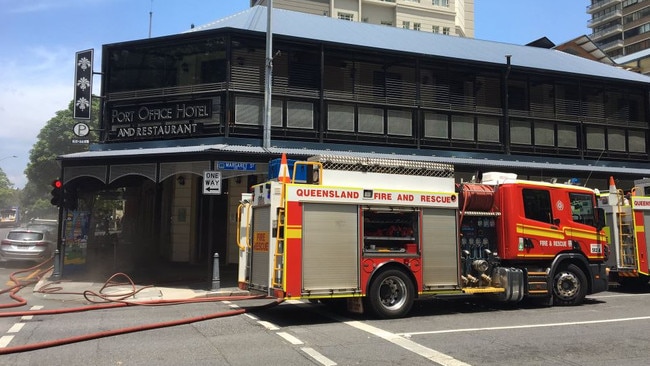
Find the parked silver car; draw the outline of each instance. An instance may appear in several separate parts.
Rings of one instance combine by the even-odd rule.
[[[51,236],[48,232],[40,230],[35,230],[23,228],[10,230],[6,238],[0,242],[0,258],[7,260],[25,260],[39,262],[43,261],[52,257],[56,245]]]

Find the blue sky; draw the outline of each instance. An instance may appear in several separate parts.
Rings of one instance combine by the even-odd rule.
[[[41,128],[60,110],[66,109],[73,96],[74,60],[75,52],[93,48],[95,52],[95,69],[100,70],[101,45],[106,44],[148,38],[152,11],[151,36],[155,37],[176,34],[189,29],[191,24],[202,25],[249,8],[249,0],[0,0],[0,124],[0,166],[17,189],[27,184],[23,173],[29,160],[29,153]],[[589,18],[585,11],[590,0],[475,0],[475,38],[517,44],[524,44],[545,36],[558,45],[581,35],[590,33],[586,25]],[[99,77],[95,77],[95,94],[99,93]]]

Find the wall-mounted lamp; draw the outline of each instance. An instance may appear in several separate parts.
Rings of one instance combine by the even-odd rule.
[[[177,177],[177,183],[182,186],[185,185],[185,177],[181,175]]]

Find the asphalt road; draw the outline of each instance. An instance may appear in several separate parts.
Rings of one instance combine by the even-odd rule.
[[[202,364],[225,365],[585,365],[650,365],[650,306],[650,291],[627,293],[612,291],[589,297],[584,305],[576,307],[540,307],[526,303],[510,306],[468,299],[418,301],[410,317],[397,320],[379,320],[350,314],[328,306],[303,302],[289,302],[264,308],[258,306],[270,304],[269,300],[222,301],[166,306],[137,306],[49,315],[14,314],[0,318],[0,354],[21,347],[30,349],[0,355],[3,364],[22,365],[59,364],[74,365],[179,365]],[[85,307],[83,300],[61,302],[36,296],[27,287],[17,294],[26,298],[27,304],[16,308],[1,308],[2,313],[22,311],[49,310],[60,312],[64,309]],[[4,289],[9,274],[21,266],[0,262],[0,277]],[[14,302],[4,292],[0,297],[0,305]]]

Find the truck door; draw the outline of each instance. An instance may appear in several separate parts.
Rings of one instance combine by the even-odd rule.
[[[522,246],[529,255],[535,256],[542,255],[544,256],[556,254],[559,250],[567,249],[569,242],[564,232],[563,227],[568,224],[567,219],[570,215],[566,215],[564,206],[567,205],[566,198],[562,199],[558,194],[551,189],[546,187],[538,188],[526,188],[522,189],[522,195],[524,207],[524,218],[520,226],[520,233],[524,234],[523,243],[520,243],[520,251]],[[566,206],[566,210],[570,210]]]
[[[597,220],[593,194],[586,192],[568,192],[570,207],[570,211],[571,216],[566,219],[571,221],[566,225],[565,231],[572,243],[576,243],[580,245],[581,250],[588,256],[601,256],[603,253],[603,246],[605,243],[605,238],[598,235]]]

